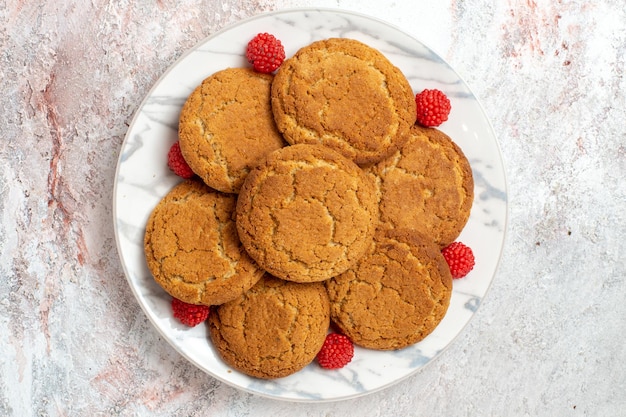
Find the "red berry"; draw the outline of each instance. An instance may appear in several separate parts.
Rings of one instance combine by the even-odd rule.
[[[171,170],[177,175],[183,178],[188,179],[194,176],[194,173],[189,166],[185,160],[181,152],[179,143],[178,141],[173,144],[168,152],[168,165]]]
[[[475,264],[475,259],[471,248],[460,242],[454,242],[442,249],[442,253],[448,264],[453,278],[461,278],[466,276],[473,268]]]
[[[336,369],[341,368],[350,362],[354,354],[354,346],[350,339],[344,335],[336,333],[331,333],[327,335],[322,347],[317,356],[318,363],[324,368],[329,369]]]
[[[178,319],[182,323],[188,326],[193,327],[206,320],[209,314],[209,306],[197,305],[186,303],[173,297],[171,305],[174,317]]]
[[[272,35],[267,33],[259,33],[247,44],[246,56],[247,60],[253,65],[254,70],[263,73],[270,73],[276,70],[281,65],[285,58],[285,53],[284,48],[280,41]]]
[[[451,105],[449,100],[444,93],[436,89],[431,90],[425,89],[421,93],[417,94],[415,98],[417,109],[417,122],[422,125],[428,127],[438,126],[447,120],[451,109]]]

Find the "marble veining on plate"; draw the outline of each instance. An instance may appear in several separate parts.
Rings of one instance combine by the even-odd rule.
[[[217,379],[246,391],[274,398],[296,401],[326,401],[350,398],[382,389],[416,372],[450,344],[468,322],[482,302],[497,267],[506,227],[506,187],[500,155],[496,139],[479,103],[467,86],[447,63],[420,42],[383,22],[353,13],[319,9],[295,9],[265,14],[236,24],[211,36],[187,53],[161,77],[143,102],[128,131],[119,159],[114,192],[114,220],[118,249],[130,287],[147,316],[168,342],[190,361]],[[416,92],[426,88],[439,88],[451,98],[453,110],[449,121],[440,127],[461,147],[471,162],[475,180],[475,200],[470,219],[460,238],[474,249],[477,266],[467,278],[455,281],[450,308],[441,324],[422,342],[400,351],[379,352],[358,348],[352,363],[339,371],[325,371],[314,364],[289,377],[271,381],[258,380],[229,369],[219,358],[208,340],[205,326],[188,329],[173,320],[169,311],[169,297],[154,282],[145,263],[143,251],[143,234],[146,221],[154,206],[180,179],[170,172],[166,164],[166,152],[177,139],[178,114],[187,96],[204,78],[221,69],[247,65],[243,54],[247,41],[258,32],[271,30],[284,44],[289,57],[301,47],[315,40],[332,37],[350,37],[364,42],[380,50],[404,72]]]

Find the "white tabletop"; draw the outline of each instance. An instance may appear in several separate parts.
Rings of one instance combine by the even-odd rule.
[[[110,2],[62,0],[44,3],[9,0],[0,13],[0,79],[2,138],[0,142],[0,307],[0,415],[15,416],[404,416],[618,416],[626,411],[626,260],[626,185],[626,80],[625,76],[626,14],[622,0],[582,1],[434,1],[311,0]],[[289,403],[244,393],[211,377],[188,362],[164,340],[145,315],[128,285],[118,256],[112,222],[113,181],[119,152],[130,121],[155,81],[187,50],[217,30],[262,12],[302,6],[336,7],[378,17],[421,40],[453,66],[481,101],[497,135],[507,173],[509,214],[504,251],[490,290],[472,320],[444,352],[416,374],[384,390],[356,399],[327,403]]]

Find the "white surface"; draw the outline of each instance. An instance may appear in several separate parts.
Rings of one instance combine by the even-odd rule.
[[[0,148],[0,415],[17,416],[312,416],[622,416],[626,407],[626,349],[622,338],[626,331],[625,185],[626,172],[625,93],[626,12],[622,0],[521,1],[470,0],[460,1],[289,0],[120,2],[61,0],[54,2],[5,1],[0,8],[0,77],[2,138]],[[482,103],[500,142],[508,178],[509,229],[500,266],[484,304],[450,347],[419,373],[387,389],[358,399],[322,404],[294,404],[243,393],[199,371],[165,342],[142,312],[125,279],[117,253],[111,219],[114,170],[128,124],[156,79],[185,51],[216,30],[259,12],[287,6],[341,7],[381,18],[424,42],[460,72]]]
[[[506,217],[506,194],[504,173],[496,138],[478,102],[465,84],[446,63],[419,42],[385,23],[363,15],[330,9],[299,9],[267,13],[235,24],[201,42],[172,66],[153,88],[133,119],[120,154],[114,192],[114,217],[118,247],[129,283],[143,309],[166,340],[191,362],[217,379],[249,392],[273,398],[314,402],[352,398],[382,389],[414,373],[447,347],[469,321],[482,301],[495,273],[504,240]],[[350,365],[338,371],[325,371],[314,363],[292,376],[269,381],[260,381],[233,370],[222,361],[209,340],[206,325],[187,330],[172,318],[169,296],[156,285],[147,267],[143,250],[143,234],[148,217],[159,201],[180,179],[173,175],[166,164],[166,152],[177,139],[177,120],[186,97],[208,76],[227,67],[248,66],[243,55],[248,40],[268,26],[272,28],[272,33],[284,42],[287,57],[316,40],[334,37],[347,37],[362,41],[384,53],[391,62],[402,70],[416,92],[429,88],[439,88],[450,98],[453,108],[449,120],[439,127],[452,136],[471,162],[474,171],[476,200],[469,221],[460,238],[473,249],[477,262],[475,269],[464,280],[455,280],[450,306],[444,319],[432,334],[416,345],[396,352],[376,352],[358,348]]]

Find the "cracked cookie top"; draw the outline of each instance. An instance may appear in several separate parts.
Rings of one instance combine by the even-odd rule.
[[[266,379],[283,377],[294,373],[308,365],[313,360],[323,344],[329,325],[329,305],[328,296],[322,283],[310,283],[304,284],[285,281],[266,274],[253,288],[235,300],[216,307],[208,317],[210,337],[223,360],[234,368],[252,376]]]
[[[342,38],[334,38],[315,42],[302,48],[291,58],[283,62],[272,83],[271,104],[277,126],[289,143],[323,144],[339,152],[361,165],[374,163],[393,153],[406,139],[405,135],[416,119],[416,106],[411,86],[402,72],[377,50],[355,40]]]
[[[298,144],[282,148],[269,154],[266,160],[252,170],[246,179],[238,197],[236,223],[240,239],[250,256],[264,269],[277,277],[296,282],[312,282],[325,280],[344,271],[354,264],[365,252],[371,241],[378,219],[378,204],[373,183],[355,163],[332,150],[320,145]]]
[[[442,248],[453,242],[460,234],[469,218],[474,196],[474,183],[470,165],[462,151],[448,136],[438,129],[414,125],[411,129],[408,141],[390,157],[366,170],[369,174],[374,174],[378,188],[380,203],[381,228],[412,228],[431,238]]]
[[[190,304],[216,305],[234,299],[255,284],[264,273],[246,253],[238,239],[234,218],[236,199],[234,195],[224,194],[211,189],[199,181],[188,180],[174,187],[157,205],[151,214],[147,223],[144,241],[144,247],[147,264],[157,283],[172,296]]]
[[[268,153],[285,145],[284,141],[274,122],[270,102],[270,92],[273,75],[258,73],[250,69],[238,68],[229,68],[215,73],[204,80],[190,95],[182,108],[179,123],[179,136],[181,152],[192,170],[208,185],[220,191],[228,193],[237,193],[251,167]]]
[[[448,308],[452,290],[452,278],[448,267],[438,247],[428,238],[412,230],[378,231],[367,254],[352,268],[340,275],[325,282],[331,305],[331,319],[354,343],[363,347],[379,350],[392,350],[404,348],[421,340],[433,331],[443,318]]]

